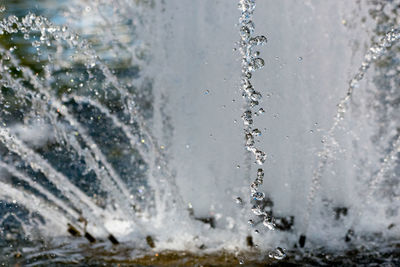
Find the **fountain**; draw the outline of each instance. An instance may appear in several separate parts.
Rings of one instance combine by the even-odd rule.
[[[263,1],[241,0],[237,2],[194,1],[184,6],[181,1],[157,1],[147,0],[47,1],[10,2],[0,9],[0,113],[0,262],[4,265],[15,263],[34,266],[46,264],[111,263],[147,265],[215,265],[300,263],[305,264],[396,263],[398,240],[399,155],[400,151],[398,72],[398,41],[400,33],[395,1],[370,1],[363,3],[343,1]]]

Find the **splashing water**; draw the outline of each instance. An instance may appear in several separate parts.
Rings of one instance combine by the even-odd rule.
[[[47,18],[43,15],[17,12],[12,8],[0,7],[0,161],[0,253],[0,260],[28,264],[99,262],[110,261],[145,265],[182,264],[172,260],[181,257],[185,263],[218,265],[285,263],[350,263],[340,257],[350,251],[389,261],[395,256],[386,256],[398,243],[397,169],[400,150],[399,132],[387,130],[388,141],[378,132],[374,137],[385,147],[377,157],[362,155],[372,145],[365,141],[378,128],[395,128],[398,121],[390,118],[383,126],[366,117],[368,127],[355,131],[356,125],[364,125],[357,111],[385,105],[395,114],[399,101],[392,90],[387,90],[385,99],[369,101],[367,93],[382,88],[370,88],[361,82],[369,82],[367,72],[380,74],[386,83],[399,61],[388,61],[386,56],[395,54],[400,33],[392,22],[363,57],[361,66],[348,84],[344,84],[347,60],[341,63],[340,56],[350,57],[342,27],[352,24],[332,11],[343,5],[347,11],[348,1],[293,3],[289,1],[259,1],[239,0],[240,15],[238,29],[233,26],[237,18],[236,2],[195,1],[187,7],[177,0],[156,2],[152,1],[102,0],[91,2],[71,0],[60,8],[64,16]],[[328,103],[334,108],[336,90],[345,87],[348,93],[339,101],[332,125],[327,125],[318,157],[311,155],[321,146],[319,125],[330,124]],[[344,159],[334,157],[344,152],[352,158],[348,172],[341,172],[329,164]],[[334,188],[324,182],[342,174],[349,182]],[[239,33],[240,39],[237,45],[241,58],[240,64],[230,48]],[[238,95],[231,89],[239,84],[244,105],[235,100]],[[268,38],[256,33],[255,20],[259,29],[268,32]],[[269,53],[261,56],[262,48],[268,43]],[[342,140],[335,136],[340,130],[347,134]],[[241,62],[240,81],[227,77],[236,77]],[[311,173],[313,160],[318,160],[315,172]],[[362,42],[363,34],[349,39]],[[349,141],[341,151],[338,145],[343,141]],[[244,124],[239,128],[236,120],[240,117]],[[396,89],[397,80],[390,78],[391,84]],[[246,154],[243,158],[243,135]],[[378,198],[387,194],[388,201]],[[371,110],[368,117],[379,113]],[[350,261],[362,262],[354,256]],[[353,51],[355,59],[360,48]],[[315,136],[318,143],[309,142]],[[321,58],[330,63],[325,66]]]
[[[348,108],[349,102],[353,94],[354,89],[356,89],[370,67],[372,63],[384,55],[390,47],[391,48],[400,38],[400,30],[396,29],[393,29],[386,34],[378,43],[372,46],[364,57],[364,59],[358,71],[350,81],[346,96],[342,98],[337,106],[337,110],[331,127],[322,139],[323,147],[322,151],[318,153],[319,159],[318,165],[312,177],[312,183],[308,197],[308,203],[305,222],[306,228],[309,223],[309,217],[312,212],[314,198],[317,191],[324,171],[333,151],[338,145],[334,137],[334,133],[341,121],[343,121],[345,114]],[[370,188],[374,188],[382,179],[384,174],[388,169],[388,163],[389,159],[395,160],[399,145],[397,140],[391,152],[384,160],[384,164],[380,169],[375,179],[371,183]]]

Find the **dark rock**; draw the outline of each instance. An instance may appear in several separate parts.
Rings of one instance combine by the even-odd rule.
[[[254,241],[253,243],[252,235],[251,237],[250,235],[246,237],[246,242],[248,247],[253,247],[254,245]]]
[[[155,248],[155,243],[152,237],[150,236],[146,236],[146,241],[149,246],[149,247],[154,248]]]
[[[347,207],[337,207],[333,208],[335,215],[335,220],[338,220],[342,217],[347,216],[348,212],[348,211]]]
[[[303,233],[302,235],[300,235],[299,241],[299,245],[302,249],[305,245],[306,239],[306,237]]]
[[[351,229],[349,229],[346,234],[345,237],[345,242],[350,242],[354,236],[354,231]]]
[[[119,243],[119,242],[111,233],[108,237],[109,241],[114,245],[118,245]]]
[[[81,233],[72,225],[68,223],[67,225],[68,227],[67,231],[73,236],[76,237],[80,237],[81,235]]]
[[[275,220],[276,229],[283,231],[289,231],[291,230],[293,225],[294,225],[294,216],[289,216],[285,217],[276,217]]]
[[[201,218],[196,218],[194,219],[202,222],[206,224],[208,224],[212,227],[210,228],[215,228],[215,221],[214,217],[203,217],[205,218],[199,217]]]
[[[86,232],[85,231],[84,237],[91,243],[95,243],[96,241],[96,240],[90,233]]]

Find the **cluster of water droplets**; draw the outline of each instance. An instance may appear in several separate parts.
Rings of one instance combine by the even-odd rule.
[[[262,94],[254,88],[251,82],[252,76],[255,71],[260,69],[264,66],[265,62],[260,56],[260,52],[255,49],[260,46],[267,44],[267,39],[264,35],[255,36],[253,35],[255,28],[253,20],[253,13],[256,5],[255,0],[240,0],[238,6],[241,13],[239,21],[240,32],[239,51],[242,57],[241,63],[242,67],[241,80],[241,92],[245,102],[244,112],[241,117],[243,121],[244,127],[245,144],[246,150],[253,154],[256,164],[263,165],[267,157],[266,153],[260,149],[256,147],[256,138],[261,135],[261,131],[253,126],[254,122],[254,117],[264,113],[264,109],[260,107],[260,102],[262,98]],[[265,198],[265,194],[258,189],[263,183],[265,174],[264,169],[261,167],[257,169],[256,177],[250,186],[251,197],[256,203],[252,208],[252,212],[257,216],[262,216],[263,220],[263,225],[270,230],[275,230],[274,218],[263,209],[260,204]],[[273,252],[271,255],[278,260],[284,258],[284,253]],[[249,224],[252,225],[253,221],[249,219]]]
[[[346,113],[349,107],[349,102],[353,95],[355,89],[359,87],[359,84],[373,63],[384,55],[385,55],[389,48],[393,46],[400,38],[400,29],[392,29],[377,43],[370,47],[365,56],[357,72],[349,82],[349,84],[346,95],[342,98],[337,106],[337,110],[333,120],[333,124],[322,139],[323,146],[322,150],[318,153],[319,161],[316,169],[313,174],[311,188],[308,197],[308,203],[305,221],[306,229],[308,226],[310,217],[312,212],[314,199],[320,185],[320,181],[328,163],[334,151],[338,144],[334,136],[335,131],[343,120]],[[400,149],[400,136],[392,147],[391,153],[386,156],[381,167],[376,176],[370,184],[370,188],[375,187],[378,182],[382,180],[384,175],[393,161],[397,158],[397,153]]]

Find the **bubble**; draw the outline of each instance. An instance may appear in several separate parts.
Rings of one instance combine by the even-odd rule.
[[[237,204],[242,204],[243,202],[243,200],[239,197],[238,196],[235,200]]]
[[[303,57],[299,56],[298,59],[300,61],[304,60],[303,59]]]

